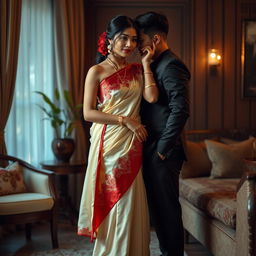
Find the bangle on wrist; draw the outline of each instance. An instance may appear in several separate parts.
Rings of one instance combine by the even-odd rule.
[[[144,89],[145,87],[145,89],[148,88],[155,86],[156,86],[156,83],[150,83],[152,84],[145,85]]]
[[[149,72],[151,71],[147,72],[144,72],[144,74],[148,74],[153,75],[153,72]]]
[[[118,123],[120,126],[124,126],[124,122],[123,121],[124,117],[122,116],[118,116]]]

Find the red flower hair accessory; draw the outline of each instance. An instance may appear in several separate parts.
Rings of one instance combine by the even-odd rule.
[[[106,56],[108,52],[106,44],[106,32],[104,32],[99,36],[98,41],[98,52],[100,53],[104,56]]]

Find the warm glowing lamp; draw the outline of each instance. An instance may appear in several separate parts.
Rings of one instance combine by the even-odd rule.
[[[214,66],[219,65],[221,60],[221,56],[219,55],[217,50],[215,49],[211,49],[208,56],[208,61],[209,65],[213,65]]]

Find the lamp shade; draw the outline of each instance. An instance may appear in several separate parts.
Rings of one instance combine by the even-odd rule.
[[[218,50],[214,49],[212,49],[209,51],[208,58],[208,64],[212,66],[213,65],[219,65],[221,61],[221,57],[219,53],[218,54]]]

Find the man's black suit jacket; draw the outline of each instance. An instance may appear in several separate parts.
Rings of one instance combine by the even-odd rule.
[[[182,143],[181,135],[186,122],[189,116],[188,84],[190,79],[190,72],[182,61],[169,49],[162,53],[152,62],[151,67],[156,82],[159,89],[159,98],[157,102],[152,104],[148,103],[144,100],[142,100],[141,113],[142,123],[146,126],[149,136],[145,146],[153,142],[157,144],[157,151],[168,158],[169,157],[176,152],[182,152],[181,158],[186,159]]]

